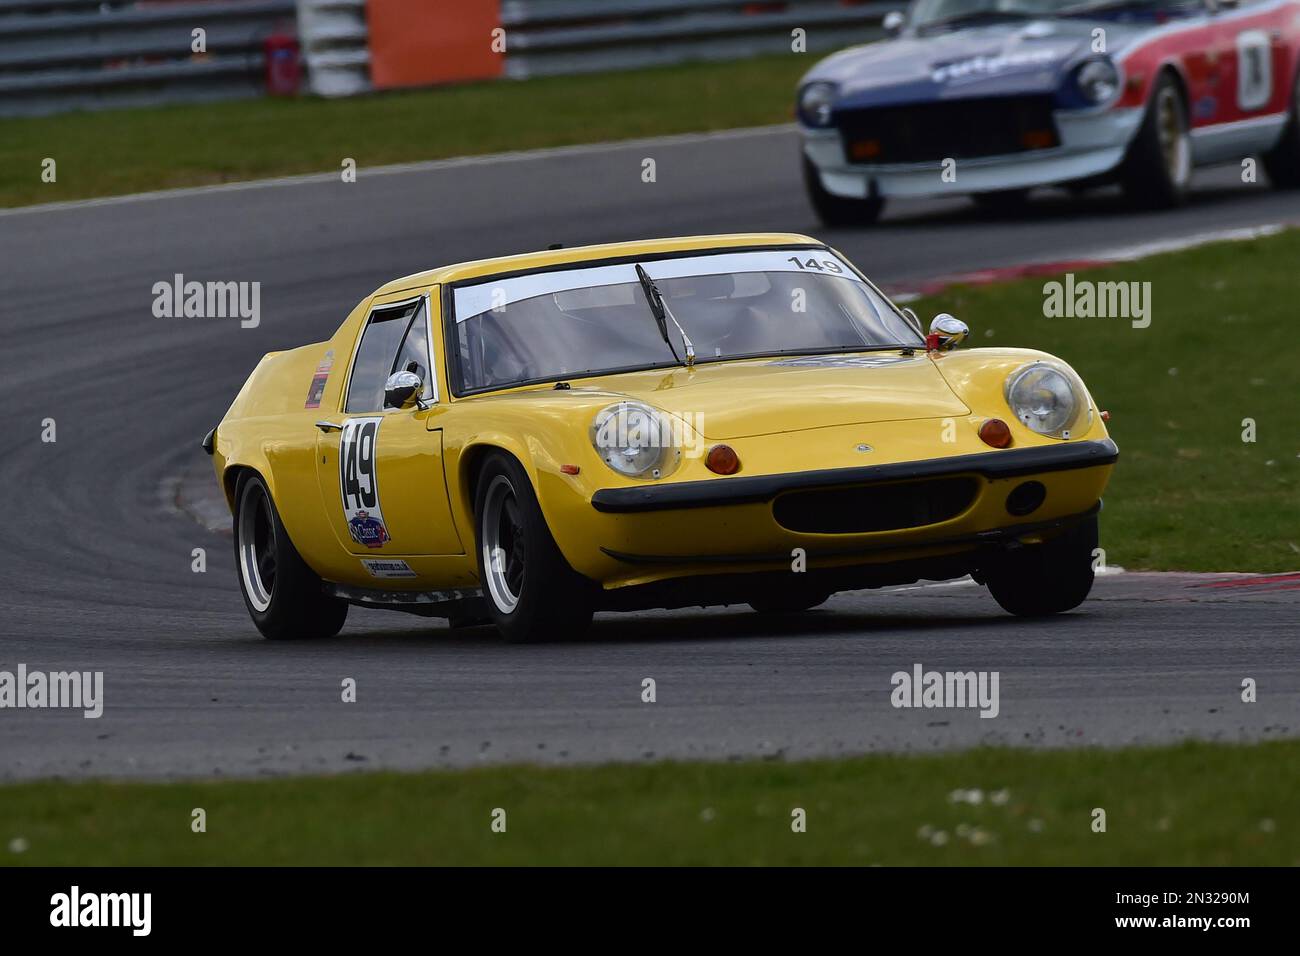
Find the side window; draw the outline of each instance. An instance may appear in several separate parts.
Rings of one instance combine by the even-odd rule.
[[[432,378],[427,323],[424,309],[422,303],[417,309],[407,331],[390,373],[403,370],[412,371],[419,375],[423,383],[421,398],[427,401],[433,401]]]
[[[419,325],[423,328],[422,303],[413,303],[395,308],[372,313],[357,350],[345,408],[347,413],[380,411],[383,407],[384,387],[396,360],[395,356],[414,320],[419,319]]]

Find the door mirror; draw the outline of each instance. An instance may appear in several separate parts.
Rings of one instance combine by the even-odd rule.
[[[930,325],[930,333],[927,339],[927,348],[942,351],[952,350],[969,336],[969,328],[965,323],[946,313],[940,313],[934,317]]]
[[[419,397],[423,387],[422,379],[416,372],[404,370],[396,372],[388,378],[385,387],[384,407],[403,409],[417,405],[424,407]]]
[[[882,20],[882,26],[886,33],[890,35],[897,35],[902,29],[906,22],[906,17],[904,13],[897,10],[886,12]]]

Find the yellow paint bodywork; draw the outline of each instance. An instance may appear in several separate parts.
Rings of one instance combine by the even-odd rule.
[[[266,480],[289,535],[306,561],[324,579],[347,586],[430,591],[478,585],[471,489],[480,455],[497,448],[514,455],[531,479],[545,518],[563,555],[575,569],[609,589],[690,575],[772,569],[790,564],[737,561],[734,556],[785,555],[803,547],[813,568],[923,557],[972,547],[938,542],[1019,523],[1005,511],[1006,492],[1025,476],[992,481],[979,477],[980,491],[971,507],[950,521],[902,531],[823,535],[793,533],[775,523],[771,502],[626,514],[601,513],[591,503],[596,490],[647,485],[614,473],[599,457],[589,438],[591,422],[601,408],[629,397],[681,418],[687,445],[701,451],[724,439],[740,456],[742,477],[877,465],[993,452],[976,434],[981,422],[995,416],[1010,423],[1014,449],[1063,444],[1020,425],[1007,407],[1003,392],[1008,373],[1028,362],[1052,357],[1036,351],[1006,348],[924,352],[881,367],[797,367],[768,357],[575,379],[567,391],[536,385],[459,398],[452,395],[443,348],[442,285],[459,280],[585,260],[704,249],[815,244],[816,240],[797,235],[763,234],[647,241],[570,249],[461,264],[394,280],[357,305],[328,341],[264,356],[215,430],[214,467],[231,504],[238,469],[253,469]],[[427,410],[373,410],[381,418],[377,480],[383,513],[394,539],[378,550],[361,547],[347,537],[338,484],[339,433],[318,430],[317,420],[340,424],[352,354],[372,308],[427,295],[437,402]],[[1032,517],[1037,521],[1080,514],[1097,504],[1112,470],[1110,464],[1035,475],[1047,488],[1046,502]],[[701,455],[688,456],[658,483],[734,480],[708,471]],[[375,581],[360,559],[401,558],[418,576]],[[313,376],[330,351],[335,358],[318,408],[304,407]],[[1090,421],[1070,442],[1104,439],[1107,431],[1092,402]],[[669,558],[651,564],[626,562],[608,552]],[[577,465],[578,475],[563,474],[561,465]]]

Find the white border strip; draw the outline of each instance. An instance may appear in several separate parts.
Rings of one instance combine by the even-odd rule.
[[[405,173],[433,172],[447,169],[588,155],[623,149],[670,146],[735,140],[793,133],[797,127],[792,123],[775,125],[690,133],[467,156],[358,168],[358,179]],[[341,183],[340,171],[333,171],[146,192],[115,196],[55,202],[0,209],[0,218],[19,215],[82,209],[158,200],[318,183]]]

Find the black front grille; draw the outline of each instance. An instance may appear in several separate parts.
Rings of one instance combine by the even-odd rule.
[[[866,164],[923,162],[1002,155],[1055,146],[1060,143],[1052,116],[1052,99],[1049,95],[942,101],[919,104],[840,111],[835,114],[835,123],[840,128],[847,162]]]
[[[774,502],[774,517],[783,528],[801,533],[844,534],[886,531],[925,526],[954,518],[972,505],[978,490],[977,480],[969,477],[955,477],[885,485],[792,492],[781,495]]]

